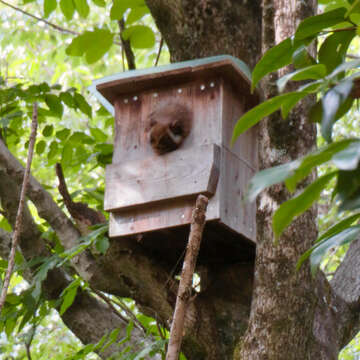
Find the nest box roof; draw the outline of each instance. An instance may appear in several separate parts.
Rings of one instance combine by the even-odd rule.
[[[152,89],[169,84],[173,85],[206,76],[222,75],[235,86],[236,89],[242,94],[249,97],[250,103],[257,102],[258,95],[250,93],[251,73],[247,65],[242,61],[232,56],[225,55],[211,57],[193,60],[155,67],[138,70],[132,70],[119,73],[99,79],[93,81],[89,89],[97,98],[108,111],[114,114],[113,104],[115,99],[119,96]]]

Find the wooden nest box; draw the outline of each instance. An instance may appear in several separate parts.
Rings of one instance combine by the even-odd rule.
[[[242,198],[246,185],[257,169],[257,149],[256,128],[240,136],[232,148],[230,143],[234,126],[241,115],[257,103],[257,96],[250,93],[249,71],[244,63],[232,56],[217,56],[209,58],[179,63],[142,70],[130,71],[94,81],[91,89],[99,99],[115,115],[115,132],[113,162],[106,170],[105,210],[110,212],[109,237],[134,236],[148,247],[166,258],[177,257],[186,243],[191,215],[197,195],[202,193],[209,197],[207,220],[199,261],[240,260],[253,254],[256,230],[255,219],[255,205],[242,202]]]

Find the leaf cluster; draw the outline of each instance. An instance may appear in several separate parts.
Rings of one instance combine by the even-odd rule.
[[[349,136],[334,139],[334,124],[350,111],[357,96],[356,89],[360,79],[360,58],[348,61],[346,57],[351,43],[358,37],[360,22],[360,5],[358,0],[330,1],[322,0],[325,8],[323,13],[306,19],[300,23],[293,37],[286,39],[266,52],[252,72],[252,90],[256,87],[263,77],[285,66],[292,65],[293,70],[277,80],[278,90],[281,94],[266,100],[242,116],[238,121],[234,129],[232,143],[242,133],[266,117],[279,111],[285,120],[292,109],[305,97],[317,95],[318,101],[309,111],[308,117],[310,121],[318,124],[323,138],[327,144],[318,150],[292,162],[261,171],[250,182],[248,196],[253,201],[259,193],[267,187],[285,181],[286,188],[295,196],[279,206],[273,217],[273,231],[277,239],[295,218],[311,207],[325,190],[332,186],[332,198],[337,206],[339,214],[345,212],[348,216],[327,230],[317,240],[314,246],[301,257],[299,266],[311,255],[312,270],[315,272],[322,258],[330,248],[348,243],[359,236],[359,225],[355,225],[359,219],[360,201],[360,139]],[[299,194],[298,185],[317,168],[326,164],[330,164],[331,171],[322,175],[303,189]],[[316,57],[312,56],[309,49],[315,40],[321,43]],[[295,91],[286,92],[288,82],[299,83]]]

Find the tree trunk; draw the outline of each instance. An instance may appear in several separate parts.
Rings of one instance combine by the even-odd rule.
[[[289,359],[336,359],[340,350],[354,335],[359,328],[359,316],[360,290],[359,281],[353,279],[360,271],[360,263],[357,255],[360,251],[360,241],[352,245],[345,260],[352,266],[341,265],[330,284],[321,272],[315,280],[310,276],[308,264],[296,273],[294,264],[317,236],[315,207],[301,216],[284,232],[276,246],[271,226],[272,216],[279,204],[288,199],[289,194],[283,185],[276,185],[264,192],[258,200],[257,227],[257,250],[255,263],[240,263],[208,269],[209,279],[208,286],[191,301],[185,319],[182,349],[188,360]],[[219,0],[145,0],[170,50],[172,62],[223,54],[234,55],[253,67],[265,50],[294,33],[297,23],[315,12],[315,0],[302,1],[286,0]],[[72,266],[95,289],[119,296],[132,298],[142,312],[154,317],[164,326],[169,327],[173,313],[178,285],[170,269],[144,252],[139,243],[125,239],[110,241],[110,247],[104,256],[93,257],[88,251],[73,259]],[[278,114],[262,122],[259,128],[259,162],[262,169],[298,158],[314,148],[316,137],[315,127],[306,121],[306,111],[312,99],[302,102],[285,121]],[[110,313],[105,317],[106,306],[84,291],[62,317],[70,328],[84,343],[97,342],[104,333],[118,327],[125,331],[126,325],[117,317]],[[63,246],[67,249],[77,245],[80,233],[39,183],[31,177],[28,195],[38,211],[39,216],[46,220],[57,234]],[[0,199],[5,215],[12,224],[23,171],[22,166],[10,153],[0,139]],[[26,233],[22,234],[21,249],[27,259],[43,254],[46,249],[34,222],[28,218]],[[56,297],[68,283],[66,274],[57,269],[58,273],[50,272],[44,288],[50,298]],[[273,74],[262,82],[262,92],[266,98],[275,94],[274,83],[277,75]],[[8,233],[0,230],[0,242],[5,243],[10,238]],[[141,332],[137,331],[133,340],[139,347]],[[0,254],[7,251],[7,246],[0,246]],[[314,175],[301,184],[306,185]]]

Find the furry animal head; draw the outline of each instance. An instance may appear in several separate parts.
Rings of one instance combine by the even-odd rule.
[[[192,124],[192,115],[190,110],[185,105],[175,102],[168,102],[158,105],[149,117],[149,122],[146,130],[148,133],[150,143],[155,152],[160,155],[173,151],[180,147],[183,142],[190,132]]]

